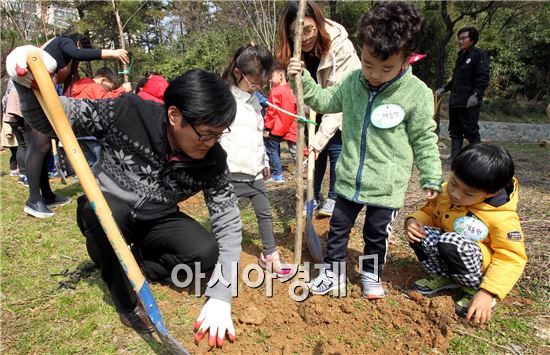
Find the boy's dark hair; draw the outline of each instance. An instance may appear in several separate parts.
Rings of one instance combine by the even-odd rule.
[[[475,45],[478,41],[479,37],[479,33],[477,29],[474,27],[464,27],[459,30],[457,34],[457,39],[462,33],[467,32],[468,32],[468,36],[473,43]]]
[[[420,12],[413,6],[409,3],[401,2],[383,2],[381,3],[375,3],[371,9],[363,14],[359,20],[357,36],[360,46],[367,45],[373,48],[373,56],[386,60],[390,56],[403,50],[405,58],[411,55],[418,47],[424,33],[425,24],[424,19]]]
[[[141,88],[145,85],[152,75],[160,75],[159,73],[155,72],[147,72],[137,83],[134,91],[136,94],[140,92]]]
[[[451,171],[463,182],[470,187],[478,189],[490,194],[495,193],[510,184],[514,175],[514,163],[508,151],[500,147],[484,143],[471,144],[462,149],[452,162],[451,167]]]
[[[183,116],[182,125],[189,123],[193,125],[199,125],[203,124],[218,127],[228,127],[233,123],[236,113],[236,102],[234,97],[225,82],[217,75],[201,69],[193,69],[176,78],[171,81],[164,94],[164,100],[166,109],[172,106],[176,106],[181,112]]]
[[[244,75],[259,75],[263,81],[267,81],[271,75],[274,61],[272,54],[266,47],[259,45],[251,44],[247,44],[237,49],[231,61],[225,70],[222,75],[223,80],[229,85],[237,85],[237,81],[234,73],[234,69],[239,69]]]
[[[98,69],[97,69],[95,73],[94,74],[94,78],[98,77],[102,77],[106,79],[110,82],[114,84],[115,88],[116,87],[120,86],[116,72],[111,69],[107,67],[103,67]]]
[[[272,72],[286,72],[286,70],[276,61],[275,61],[272,67]]]

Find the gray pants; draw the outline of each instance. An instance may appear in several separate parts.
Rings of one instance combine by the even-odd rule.
[[[258,223],[260,233],[262,242],[262,251],[264,255],[269,255],[275,251],[275,242],[273,230],[273,225],[271,211],[267,193],[263,179],[258,179],[258,180],[246,182],[237,181],[233,181],[235,195],[240,199],[245,198],[250,199],[254,209]]]

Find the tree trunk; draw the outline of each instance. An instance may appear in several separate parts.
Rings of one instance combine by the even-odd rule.
[[[115,0],[111,0],[115,17],[117,24],[119,34],[120,48],[125,49],[125,45],[123,28],[119,13],[117,9],[116,8]],[[124,82],[128,82],[129,80],[128,76],[127,71],[128,68],[126,63],[123,63],[124,78]]]
[[[302,239],[304,227],[303,214],[304,200],[303,169],[304,127],[304,122],[298,121],[297,153],[296,156],[297,178],[296,203],[296,224],[293,263],[297,265],[301,265],[302,243]],[[306,0],[300,0],[299,4],[299,8],[297,16],[297,25],[294,46],[294,58],[301,61],[301,52],[303,28]],[[295,75],[294,79],[296,88],[295,93],[297,104],[297,115],[304,118],[304,103],[302,83],[302,79],[301,75]]]

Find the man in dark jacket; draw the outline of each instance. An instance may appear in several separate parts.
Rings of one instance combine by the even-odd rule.
[[[436,94],[439,95],[450,90],[451,94],[449,102],[449,130],[452,141],[451,152],[451,161],[461,149],[464,137],[471,144],[480,142],[479,126],[478,125],[479,115],[483,94],[489,83],[489,75],[490,67],[488,59],[485,52],[475,46],[480,35],[475,27],[466,27],[458,30],[458,44],[459,50],[458,57],[456,61],[452,79],[442,87],[436,90]]]
[[[174,268],[183,263],[193,270],[196,262],[200,265],[200,273],[212,270],[219,264],[222,278],[230,283],[233,263],[240,261],[242,224],[226,161],[226,154],[218,141],[235,119],[236,102],[226,84],[216,75],[196,68],[176,78],[171,82],[164,95],[165,105],[141,99],[136,94],[127,94],[118,98],[94,100],[59,97],[76,136],[95,136],[102,145],[102,154],[94,172],[120,230],[133,251],[139,251],[138,262],[149,280],[172,283]],[[152,328],[96,216],[90,203],[84,195],[78,199],[77,222],[86,240],[86,247],[91,258],[100,268],[122,322],[140,332],[151,332]],[[209,343],[222,345],[227,331],[230,341],[236,337],[231,315],[231,287],[216,279],[209,282],[205,294],[208,298],[195,324],[199,327],[196,337],[199,341],[210,328]],[[30,125],[48,135],[55,135],[30,88],[32,78],[25,75],[27,54],[38,50],[49,70],[55,70],[56,61],[45,52],[31,46],[17,47],[6,59],[7,72],[13,79],[20,97],[21,109]],[[202,191],[209,210],[212,230],[208,231],[191,217],[179,211],[177,204]]]

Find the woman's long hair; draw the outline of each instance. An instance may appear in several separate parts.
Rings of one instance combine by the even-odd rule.
[[[286,68],[293,53],[293,49],[294,43],[291,37],[290,29],[290,25],[296,20],[298,11],[298,2],[292,1],[287,4],[283,10],[279,21],[278,28],[279,46],[276,53],[276,58],[280,65]],[[315,57],[320,58],[328,52],[331,44],[330,36],[325,28],[326,21],[321,9],[314,1],[307,1],[307,5],[305,11],[305,16],[313,19],[316,23],[318,34],[317,40],[312,51],[312,53]]]

